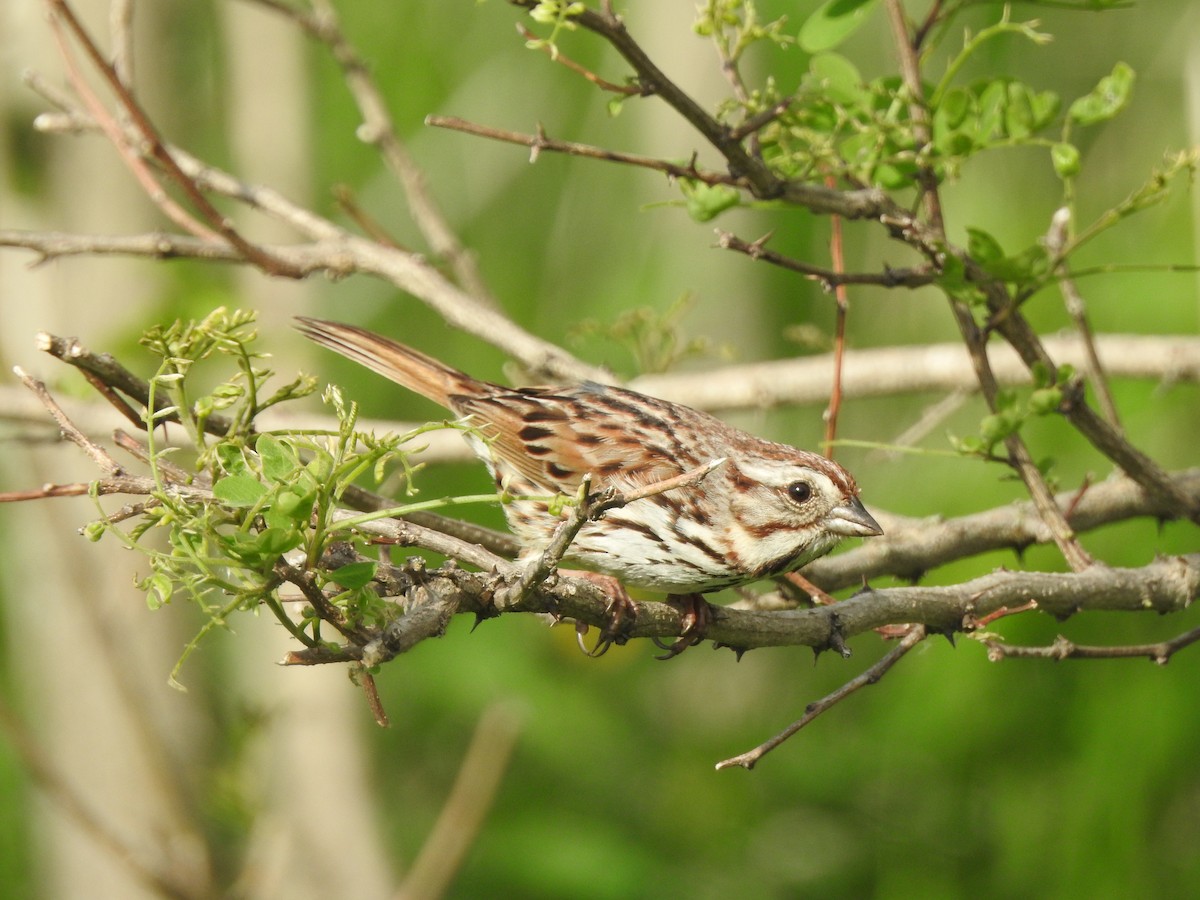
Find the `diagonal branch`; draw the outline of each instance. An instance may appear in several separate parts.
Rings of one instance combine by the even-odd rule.
[[[726,160],[730,175],[739,183],[743,181],[750,192],[758,199],[782,199],[821,214],[838,214],[848,219],[879,218],[885,216],[908,217],[883,191],[876,189],[839,191],[820,185],[782,180],[762,161],[754,157],[742,144],[746,135],[725,126],[712,116],[660,69],[627,30],[622,20],[607,5],[600,11],[584,9],[571,21],[607,40],[633,69],[642,93],[659,97],[696,129]],[[509,0],[513,5],[528,10],[535,8],[540,0]]]
[[[803,716],[772,738],[751,750],[717,763],[714,767],[718,770],[739,766],[748,770],[753,768],[761,758],[801,730],[820,715],[861,689],[878,683],[887,672],[905,655],[926,638],[926,629],[922,626],[912,627],[890,652],[858,676],[850,680],[831,693],[807,706]]]

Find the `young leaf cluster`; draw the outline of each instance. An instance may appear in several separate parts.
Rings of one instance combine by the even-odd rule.
[[[267,383],[273,375],[254,346],[253,313],[216,311],[203,320],[152,329],[142,342],[162,359],[158,373],[150,382],[150,401],[146,413],[148,462],[154,486],[130,527],[128,515],[105,515],[85,530],[92,540],[109,533],[145,555],[150,571],[139,583],[153,609],[183,595],[202,610],[206,622],[184,651],[175,672],[206,633],[224,624],[234,612],[265,607],[306,647],[321,646],[323,622],[336,620],[340,630],[380,629],[399,609],[382,598],[372,583],[376,566],[369,543],[355,534],[354,521],[335,516],[346,490],[366,475],[378,485],[397,466],[410,493],[415,469],[402,446],[439,423],[401,435],[378,436],[356,430],[357,410],[335,387],[328,387],[323,398],[338,420],[337,430],[278,433],[257,431],[254,418],[266,408],[313,393],[316,380],[302,376],[268,393]],[[214,356],[234,360],[234,374],[206,389],[201,387],[200,364]],[[191,459],[182,462],[183,449],[163,444],[159,431],[168,422],[181,424],[193,448]],[[333,542],[351,542],[359,560],[332,568],[323,563]],[[296,613],[286,609],[279,588],[286,582],[304,586]],[[365,519],[451,501],[429,501],[359,517]]]

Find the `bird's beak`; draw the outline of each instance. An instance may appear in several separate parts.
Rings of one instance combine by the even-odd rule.
[[[852,537],[864,537],[884,534],[883,530],[876,521],[868,512],[856,496],[831,510],[825,518],[825,525],[828,530],[840,535]]]

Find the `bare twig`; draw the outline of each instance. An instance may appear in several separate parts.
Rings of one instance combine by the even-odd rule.
[[[1095,346],[1095,337],[1088,320],[1086,304],[1074,279],[1070,275],[1067,265],[1064,261],[1059,268],[1059,286],[1068,314],[1072,317],[1085,349],[1086,371],[1105,415],[1111,425],[1120,429],[1120,420],[1110,386]],[[1071,230],[1071,209],[1063,206],[1054,214],[1046,239],[1046,247],[1053,258],[1061,259]]]
[[[923,626],[917,625],[908,630],[902,639],[882,658],[858,676],[845,683],[835,691],[808,705],[803,716],[774,737],[750,751],[717,763],[715,768],[719,770],[736,766],[751,770],[762,757],[791,737],[823,713],[862,688],[875,684],[905,655],[926,637],[926,630]]]
[[[737,186],[744,186],[743,182],[731,175],[697,169],[694,162],[684,165],[667,160],[610,150],[591,145],[549,138],[540,126],[535,134],[515,132],[478,124],[453,116],[430,115],[425,118],[425,125],[453,130],[498,141],[530,147],[533,162],[542,151],[548,151],[646,168],[662,172],[672,177],[688,179],[712,185],[721,184]]]
[[[895,269],[887,268],[881,273],[849,273],[817,266],[782,255],[766,247],[766,242],[772,237],[771,233],[753,242],[748,242],[727,231],[717,228],[717,246],[745,254],[755,260],[760,260],[803,275],[808,279],[818,281],[826,291],[840,285],[859,284],[914,288],[926,286],[934,282],[937,276],[931,266]]]
[[[1069,659],[1105,659],[1145,657],[1160,665],[1166,665],[1175,653],[1200,640],[1200,628],[1195,628],[1166,641],[1150,644],[1107,646],[1096,646],[1080,645],[1060,635],[1049,646],[1015,646],[996,640],[985,640],[989,660],[996,661],[1012,658],[1034,658],[1058,661]]]
[[[298,277],[286,264],[274,259],[243,238],[229,219],[219,212],[203,194],[194,180],[185,175],[129,89],[107,61],[65,0],[46,0],[52,13],[63,21],[84,50],[93,66],[105,80],[128,115],[141,143],[145,145],[144,153],[161,165],[213,230],[239,250],[246,259],[269,274],[284,276]]]
[[[109,453],[81,432],[69,419],[51,396],[44,383],[31,377],[18,366],[12,368],[15,374],[29,390],[33,392],[38,399],[58,424],[64,436],[81,448],[100,468],[110,475],[119,477],[124,474],[123,469]]]
[[[198,189],[222,195],[293,227],[320,245],[319,261],[300,250],[302,261],[315,262],[311,269],[296,265],[291,271],[298,275],[324,270],[338,277],[358,272],[382,278],[421,300],[451,325],[502,349],[534,375],[552,380],[612,382],[611,374],[600,368],[586,364],[557,345],[530,334],[500,312],[482,304],[473,296],[451,282],[423,257],[394,249],[350,232],[267,187],[243,181],[173,146],[167,148],[172,159]],[[27,80],[31,87],[57,105],[64,104],[72,111],[63,120],[40,117],[38,123],[44,130],[61,127],[71,132],[95,130],[97,124],[84,113],[71,107],[71,101],[42,79],[32,75]],[[276,254],[290,262],[294,251],[290,248]]]
[[[526,41],[546,53],[552,60],[579,75],[602,90],[627,96],[638,96],[644,93],[640,87],[633,85],[620,85],[604,79],[569,57],[558,48],[541,41],[536,35],[519,22],[516,27],[518,32]]]

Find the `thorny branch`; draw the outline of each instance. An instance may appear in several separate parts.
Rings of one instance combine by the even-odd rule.
[[[826,696],[809,704],[806,708],[803,716],[772,738],[751,750],[717,763],[716,770],[738,766],[751,770],[761,758],[808,725],[820,715],[862,688],[875,684],[905,655],[926,637],[925,626],[918,625],[910,628],[893,649],[865,671]]]
[[[104,130],[166,214],[196,235],[145,235],[126,238],[5,232],[0,243],[33,249],[45,259],[76,253],[108,253],[248,262],[269,273],[300,277],[316,272],[375,274],[419,297],[451,323],[499,346],[535,373],[570,380],[612,380],[608,374],[525,332],[494,310],[473,262],[442,218],[398,137],[367,67],[342,34],[326,0],[310,15],[275,0],[249,0],[282,12],[330,49],[363,116],[364,130],[404,186],[413,215],[431,248],[455,270],[456,285],[418,256],[351,233],[265,187],[246,183],[164,143],[133,97],[131,53],[120,40],[109,65],[63,0],[46,0],[58,23],[65,25],[117,100],[115,116],[86,88],[63,40],[63,57],[84,107],[34,76],[29,83],[63,112],[39,119],[41,129],[73,132]],[[736,650],[791,644],[841,648],[845,637],[883,626],[917,623],[883,661],[814,706],[793,730],[859,687],[874,682],[929,630],[960,631],[1035,599],[1038,608],[1063,618],[1080,609],[1181,610],[1198,594],[1200,554],[1162,559],[1133,570],[1092,566],[1075,533],[1125,515],[1188,516],[1200,523],[1200,498],[1195,471],[1171,475],[1130,444],[1116,425],[1115,407],[1103,419],[1086,403],[1079,380],[1068,385],[1060,412],[1096,447],[1137,482],[1108,482],[1072,498],[1053,497],[1018,434],[1005,439],[1009,457],[1027,485],[1034,502],[948,522],[889,525],[889,538],[812,566],[806,573],[819,586],[850,584],[847,572],[915,576],[957,555],[1054,539],[1075,571],[1069,574],[998,572],[954,587],[868,590],[835,606],[781,613],[719,608],[706,636]],[[758,154],[757,131],[786,110],[786,100],[735,127],[725,126],[665,75],[606,3],[574,20],[610,43],[635,72],[627,93],[661,98],[723,156],[728,172],[708,172],[678,164],[545,137],[504,132],[446,117],[431,117],[429,123],[548,150],[654,168],[674,177],[737,187],[760,199],[781,199],[821,214],[878,221],[926,260],[922,266],[874,273],[843,273],[788,259],[753,243],[722,234],[722,245],[814,278],[829,288],[855,283],[913,287],[933,281],[947,252],[957,255],[986,299],[991,319],[981,329],[963,303],[951,302],[981,390],[993,409],[1001,378],[988,337],[997,332],[1014,349],[1025,367],[1053,370],[1061,354],[1035,333],[1010,292],[946,239],[933,169],[922,172],[924,219],[908,212],[879,189],[843,190],[780,178]],[[371,522],[364,529],[477,566],[481,573],[448,566],[428,573],[417,564],[381,568],[380,588],[405,604],[406,614],[372,633],[344,621],[302,570],[281,562],[280,577],[297,584],[320,614],[343,631],[347,645],[296,650],[288,662],[384,661],[440,631],[454,613],[495,614],[498,592],[512,611],[541,611],[601,626],[607,613],[607,598],[588,582],[551,576],[577,525],[603,508],[585,497],[542,558],[520,568],[458,534],[439,531],[446,522]],[[107,474],[92,485],[53,485],[4,497],[11,500],[81,493],[147,495],[156,489],[153,480],[129,475],[98,445],[70,422],[46,392],[23,376],[64,430]],[[930,138],[917,58],[940,4],[911,35],[899,0],[887,0],[919,142]],[[229,198],[293,226],[310,243],[281,246],[251,245],[210,205],[209,193]],[[91,365],[95,358],[74,344],[47,337],[48,349],[80,368],[118,409],[123,394],[142,406],[148,401],[137,379],[111,360]],[[1063,639],[1047,649],[988,644],[993,656],[1041,656],[1055,658],[1144,655],[1161,662],[1200,638],[1198,629],[1157,645],[1087,649]],[[630,636],[678,636],[680,613],[666,604],[643,603]],[[203,222],[179,213],[155,179],[163,174],[189,201]],[[213,502],[207,485],[170,482],[170,489],[197,501]],[[744,91],[734,59],[724,60],[735,94]],[[364,509],[387,501],[366,494],[355,499]],[[738,403],[772,403],[765,392]],[[581,72],[606,90],[617,86]],[[528,10],[537,0],[510,0]],[[846,396],[854,391],[848,365]]]
[[[834,606],[779,613],[716,607],[707,638],[737,649],[801,644],[819,648],[839,645],[843,638],[882,626],[916,622],[937,630],[959,630],[999,609],[1016,607],[1035,597],[1041,610],[1063,618],[1083,609],[1176,611],[1187,607],[1200,589],[1200,554],[1159,559],[1138,570],[1093,567],[1075,574],[1001,571],[952,587],[917,587],[868,590]],[[318,611],[352,640],[340,649],[310,648],[292,653],[289,662],[302,663],[360,660],[376,665],[442,629],[450,616],[464,611],[485,616],[501,611],[548,612],[599,627],[607,624],[609,597],[587,580],[541,577],[541,559],[532,562],[536,576],[516,595],[509,591],[502,606],[494,602],[498,592],[523,575],[522,569],[470,543],[409,522],[380,520],[363,524],[364,532],[407,546],[423,546],[484,569],[475,573],[452,567],[429,572],[405,567],[380,566],[379,583],[387,596],[408,597],[407,604],[415,609],[431,599],[440,612],[433,617],[402,616],[382,635],[347,626],[339,610],[329,610],[306,572],[286,563],[278,575],[300,587]],[[686,626],[679,610],[666,603],[642,603],[629,637],[679,637]],[[1103,504],[1115,502],[1125,511],[1145,509],[1127,487],[1099,485],[1080,498],[1072,513],[1083,524],[1104,520]],[[91,486],[97,494],[153,495],[160,487],[150,476],[109,475]],[[716,460],[700,469],[626,497],[606,496],[596,499],[592,511],[638,500],[646,492],[670,490],[704,477],[724,460]],[[875,570],[904,574],[927,567],[911,556],[911,541],[879,554],[892,565],[874,564]],[[192,501],[215,502],[209,487],[169,483],[169,490]],[[968,517],[942,526],[945,532],[990,533]],[[1010,534],[1036,533],[1037,519],[1009,525]],[[1179,489],[1200,492],[1200,476],[1190,473]],[[813,565],[812,578],[826,587],[833,580]],[[1020,509],[987,513],[1000,521],[1009,513],[1020,522]],[[855,572],[871,572],[872,561],[860,559]],[[95,459],[104,460],[84,437],[81,445]],[[975,550],[992,548],[986,536]],[[48,487],[44,497],[59,493]],[[565,536],[574,523],[563,526]],[[856,553],[870,552],[873,544]]]

